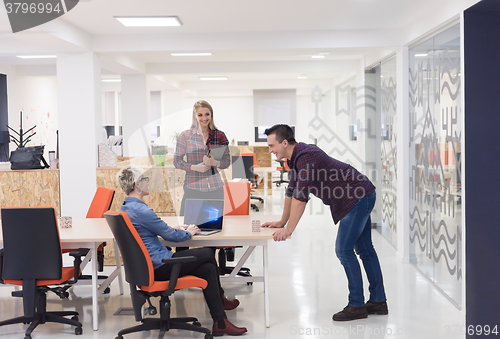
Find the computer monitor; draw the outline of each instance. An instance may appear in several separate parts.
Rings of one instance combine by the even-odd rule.
[[[254,157],[245,155],[238,155],[236,156],[232,156],[232,175],[233,179],[235,178],[248,179],[253,184],[255,180],[255,177],[253,169],[254,165]]]

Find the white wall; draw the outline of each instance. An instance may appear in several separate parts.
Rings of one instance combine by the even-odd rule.
[[[19,132],[20,124],[20,111],[23,111],[23,130],[26,131],[30,128],[36,125],[34,130],[35,134],[27,145],[29,146],[38,145],[45,145],[45,158],[48,162],[48,151],[52,150],[56,150],[58,122],[57,83],[57,78],[53,76],[46,76],[42,77],[34,76],[12,76],[8,74],[9,125],[10,127]],[[10,147],[11,151],[17,148],[15,144],[11,142]]]

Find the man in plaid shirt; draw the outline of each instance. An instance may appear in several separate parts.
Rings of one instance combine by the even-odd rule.
[[[335,246],[337,255],[346,272],[349,290],[348,305],[341,311],[333,315],[334,321],[346,321],[365,318],[370,314],[388,314],[387,306],[382,274],[379,261],[371,240],[371,222],[370,215],[375,203],[375,187],[368,178],[353,167],[329,156],[317,146],[296,142],[292,128],[287,125],[275,125],[265,131],[270,152],[274,154],[278,160],[287,159],[290,169],[290,182],[288,186],[281,221],[263,223],[262,227],[272,227],[281,228],[273,234],[274,241],[284,241],[292,234],[304,212],[310,194],[317,196],[325,205],[329,206],[334,223],[340,222]],[[361,258],[369,283],[370,298],[365,304],[363,292],[363,284],[360,266],[356,254]]]

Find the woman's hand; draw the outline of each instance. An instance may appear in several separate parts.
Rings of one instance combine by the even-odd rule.
[[[280,228],[284,227],[284,225],[281,221],[275,221],[271,222],[265,222],[265,223],[260,226],[262,227],[276,228]]]
[[[184,230],[188,232],[192,235],[190,236],[193,236],[200,230],[199,227],[193,224],[191,225],[190,225]]]
[[[210,169],[210,166],[208,166],[202,162],[196,165],[191,165],[191,170],[196,171],[201,173],[205,172]]]
[[[217,166],[217,162],[211,155],[210,157],[206,155],[203,158],[203,163],[208,166],[213,167],[211,166],[215,167]]]
[[[184,230],[185,227],[187,227],[187,225],[178,225],[174,226],[171,226],[172,229],[180,230]]]

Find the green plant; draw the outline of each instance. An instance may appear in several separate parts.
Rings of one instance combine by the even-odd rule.
[[[168,149],[165,147],[160,147],[155,150],[155,155],[164,155],[168,154]]]

